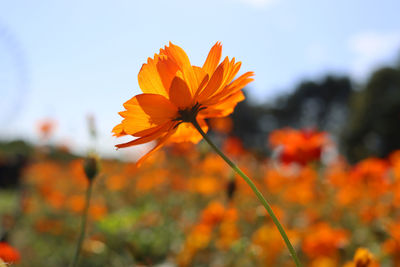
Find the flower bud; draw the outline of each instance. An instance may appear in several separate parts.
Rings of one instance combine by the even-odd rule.
[[[231,178],[233,179],[230,179],[227,185],[226,190],[227,197],[230,202],[233,198],[237,188],[236,182],[235,178]]]
[[[88,155],[85,159],[83,165],[86,176],[87,177],[89,181],[93,181],[94,179],[97,175],[99,171],[99,165],[98,158],[94,155]]]

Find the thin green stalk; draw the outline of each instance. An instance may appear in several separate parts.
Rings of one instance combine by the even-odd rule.
[[[84,239],[87,221],[89,206],[90,206],[90,202],[92,190],[93,181],[89,180],[88,179],[89,183],[88,187],[86,191],[86,195],[84,211],[82,215],[82,217],[80,233],[75,253],[73,260],[70,266],[72,267],[76,267],[78,263],[82,245]]]
[[[292,257],[297,267],[301,267],[302,266],[294,249],[284,229],[277,218],[268,202],[263,196],[256,186],[249,177],[245,174],[217,147],[208,137],[201,128],[196,120],[190,121],[199,132],[210,146],[214,149],[217,154],[222,157],[229,166],[238,174],[243,178],[253,191],[259,200],[265,208],[272,219],[274,223],[278,229]]]

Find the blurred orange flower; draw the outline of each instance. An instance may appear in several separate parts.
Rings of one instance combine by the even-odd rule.
[[[397,151],[392,152],[389,157],[390,162],[392,166],[392,170],[395,177],[395,180],[398,181],[400,180],[400,150],[395,150]]]
[[[204,224],[213,226],[223,220],[225,213],[225,207],[219,202],[214,201],[210,203],[202,213],[201,222]]]
[[[279,157],[282,162],[287,164],[294,162],[303,165],[307,164],[309,162],[319,160],[320,158],[323,147],[330,142],[329,138],[325,132],[320,132],[313,130],[297,130],[290,128],[284,128],[272,132],[269,137],[269,144],[273,149],[277,149],[281,147],[282,150],[280,152]]]
[[[147,64],[143,64],[138,76],[139,85],[143,93],[135,96],[123,104],[126,110],[118,113],[124,118],[122,122],[113,128],[112,132],[118,137],[128,135],[139,138],[132,141],[115,146],[121,148],[147,143],[156,140],[157,144],[146,154],[137,161],[138,165],[153,152],[157,150],[166,142],[182,142],[189,141],[195,143],[201,140],[201,136],[190,122],[197,120],[200,126],[204,131],[209,130],[204,118],[225,117],[231,113],[238,102],[243,100],[244,96],[241,90],[247,84],[252,81],[253,72],[248,72],[233,80],[240,68],[241,63],[227,57],[219,64],[221,56],[222,46],[218,41],[211,49],[207,58],[202,67],[191,65],[188,57],[182,48],[171,43],[152,58],[148,59]]]
[[[278,230],[273,225],[265,224],[255,231],[252,236],[252,249],[257,256],[258,260],[264,263],[257,266],[279,266],[277,263],[280,254],[284,248],[284,244],[281,241],[281,237]],[[288,231],[289,236],[292,241],[296,242],[296,234],[292,231]]]
[[[340,248],[347,244],[348,239],[348,235],[347,231],[340,229],[334,229],[328,224],[322,222],[312,226],[304,240],[302,248],[305,253],[309,258],[313,259],[321,257],[334,257]]]
[[[54,120],[50,119],[46,119],[41,121],[38,123],[38,128],[40,136],[43,140],[48,139],[54,131],[55,127],[56,124]]]
[[[189,179],[188,182],[188,186],[191,191],[206,195],[211,195],[221,191],[221,182],[217,179],[213,177],[203,176],[202,177],[198,177]]]
[[[212,234],[212,226],[205,224],[199,223],[201,224],[196,225],[188,235],[186,239],[182,250],[178,256],[178,266],[189,266],[192,259],[198,250],[206,248],[209,244],[211,240]]]
[[[231,156],[240,156],[244,154],[245,150],[240,139],[236,137],[228,137],[224,142],[222,148],[225,153]]]
[[[211,129],[215,131],[223,134],[227,134],[231,132],[233,128],[233,120],[229,117],[226,117],[222,118],[214,118],[210,120],[210,123]]]
[[[391,223],[387,226],[387,231],[390,237],[389,239],[384,242],[383,247],[384,251],[388,253],[396,256],[396,262],[400,263],[400,223],[393,223],[395,222]]]
[[[73,212],[77,213],[81,213],[84,209],[85,203],[85,199],[83,195],[73,195],[68,197],[67,204],[68,208]]]
[[[337,261],[334,259],[327,257],[321,257],[314,260],[310,263],[310,267],[337,267],[338,265]]]
[[[389,184],[388,174],[389,166],[388,162],[385,160],[377,158],[368,158],[363,160],[356,164],[350,172],[348,184],[354,188],[358,188],[358,191],[360,191],[367,195],[370,198],[376,198],[387,192]]]
[[[0,259],[1,259],[6,263],[15,263],[19,262],[20,258],[20,255],[18,251],[7,243],[8,242],[0,242]]]
[[[370,251],[364,248],[358,248],[356,251],[352,262],[349,262],[344,265],[344,267],[378,267],[379,265],[374,256]]]
[[[106,184],[107,188],[111,191],[118,191],[123,189],[128,183],[128,181],[127,176],[121,175],[112,175],[106,180]]]
[[[63,223],[59,220],[55,219],[39,218],[35,223],[35,225],[34,226],[37,231],[43,233],[49,233],[55,235],[59,235],[62,233],[63,229]]]
[[[388,171],[389,165],[387,161],[377,158],[369,158],[364,160],[363,160],[356,164],[350,174],[350,178],[352,181],[367,184],[379,184],[384,183],[388,180],[386,176]]]
[[[219,237],[217,241],[217,247],[224,250],[229,249],[234,242],[240,238],[240,232],[237,224],[238,216],[238,212],[236,208],[230,207],[232,208],[226,209],[224,217],[222,222],[221,223],[219,231]]]
[[[100,203],[93,203],[89,209],[89,213],[91,218],[94,220],[99,220],[103,218],[107,213],[107,208],[104,204]]]

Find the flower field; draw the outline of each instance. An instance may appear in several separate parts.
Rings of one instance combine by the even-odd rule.
[[[82,248],[80,266],[295,266],[275,226],[248,186],[204,142],[197,145],[182,143],[168,146],[150,157],[139,168],[133,163],[99,158],[100,171],[94,181],[86,234]],[[269,202],[286,231],[303,264],[307,266],[398,266],[400,262],[400,226],[399,222],[400,188],[400,151],[394,151],[387,159],[369,158],[352,165],[335,152],[335,146],[326,133],[305,130],[281,129],[273,132],[269,137],[270,146],[277,152],[272,158],[263,158],[245,149],[237,139],[228,138],[223,132],[216,135],[225,154],[233,159],[244,172],[250,176]],[[69,266],[79,233],[80,220],[85,204],[85,191],[88,185],[83,166],[84,159],[64,160],[51,158],[43,149],[36,148],[34,160],[23,170],[21,183],[18,190],[1,190],[0,197],[2,235],[6,233],[8,250],[0,246],[0,257],[4,261],[15,262],[17,266]]]

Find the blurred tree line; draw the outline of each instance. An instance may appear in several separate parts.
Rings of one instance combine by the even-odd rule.
[[[348,77],[333,76],[329,75],[317,81],[303,81],[290,93],[280,96],[274,101],[262,104],[254,104],[247,100],[239,104],[232,116],[234,123],[233,134],[243,140],[245,146],[261,153],[267,153],[267,136],[272,130],[284,127],[303,128],[312,128],[329,132],[339,147],[341,153],[347,156],[350,162],[354,162],[369,156],[384,157],[394,150],[400,149],[400,62],[394,67],[384,67],[377,70],[362,84],[357,85]]]
[[[15,140],[13,141],[0,141],[0,188],[15,187],[19,185],[24,167],[31,162],[43,158],[48,157],[60,161],[70,161],[79,157],[59,148],[47,145],[43,146],[35,146],[23,140]]]

